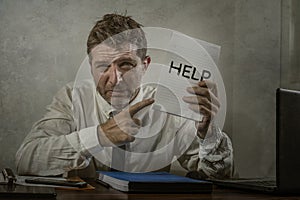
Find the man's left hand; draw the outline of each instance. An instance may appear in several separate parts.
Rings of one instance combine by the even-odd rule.
[[[198,131],[197,132],[199,137],[203,139],[204,139],[210,127],[211,123],[212,120],[217,113],[220,107],[220,103],[217,96],[217,88],[216,84],[210,81],[206,80],[207,81],[202,81],[198,82],[197,86],[190,87],[186,88],[189,93],[194,94],[193,96],[187,96],[183,97],[183,100],[189,104],[189,108],[193,111],[197,113],[199,113],[203,115],[203,117],[202,121],[196,122],[195,124]]]

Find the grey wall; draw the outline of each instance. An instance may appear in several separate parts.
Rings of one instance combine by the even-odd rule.
[[[299,47],[300,39],[300,12],[299,14],[300,6],[300,1],[296,0],[286,0],[282,2],[282,24],[281,57],[281,87],[285,88],[292,89],[300,90],[300,45]]]
[[[232,86],[232,100],[233,115],[232,126],[233,140],[235,152],[235,160],[237,164],[237,170],[241,176],[248,176],[250,177],[275,175],[275,92],[280,84],[280,20],[280,1],[241,1],[237,1],[236,5],[234,47],[234,60],[233,71],[234,73]]]
[[[225,0],[178,0],[168,1],[156,0],[152,1],[144,0],[117,1],[103,0],[74,1],[42,0],[0,0],[0,78],[0,168],[7,166],[14,168],[14,156],[17,149],[35,121],[39,119],[45,111],[45,106],[50,103],[55,92],[66,83],[74,79],[77,69],[85,56],[85,42],[90,29],[96,20],[106,13],[116,12],[127,13],[146,26],[157,26],[177,30],[193,37],[208,41],[222,46],[219,65],[224,80],[227,93],[228,107],[226,122],[224,129],[232,138],[235,151],[235,157],[236,171],[242,176],[266,176],[274,174],[275,101],[275,88],[279,86],[280,58],[280,30],[281,0]]]

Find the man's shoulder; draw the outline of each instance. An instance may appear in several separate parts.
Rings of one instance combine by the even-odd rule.
[[[80,81],[71,81],[66,84],[62,87],[63,90],[72,91],[74,89],[91,89],[95,87],[95,85],[93,81],[88,79]]]
[[[73,101],[74,97],[74,95],[86,95],[93,92],[93,87],[94,89],[93,83],[92,81],[86,80],[87,81],[76,82],[73,81],[69,82],[66,84],[55,94],[54,99],[55,100],[57,100],[61,102],[65,102],[70,103]]]
[[[69,95],[67,96],[72,96],[72,92],[77,91],[83,91],[87,92],[90,91],[92,92],[95,86],[91,80],[84,80],[79,82],[73,81],[69,82],[62,87],[58,92],[59,94],[61,93],[65,93]]]

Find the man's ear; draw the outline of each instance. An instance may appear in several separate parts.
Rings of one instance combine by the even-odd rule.
[[[144,70],[145,71],[146,71],[151,61],[151,57],[150,56],[146,56],[143,62]]]

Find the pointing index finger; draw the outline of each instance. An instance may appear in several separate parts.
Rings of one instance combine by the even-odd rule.
[[[135,104],[129,107],[129,112],[131,117],[133,116],[139,111],[145,107],[152,104],[155,101],[153,100],[155,99],[152,98],[143,100],[142,101]]]

